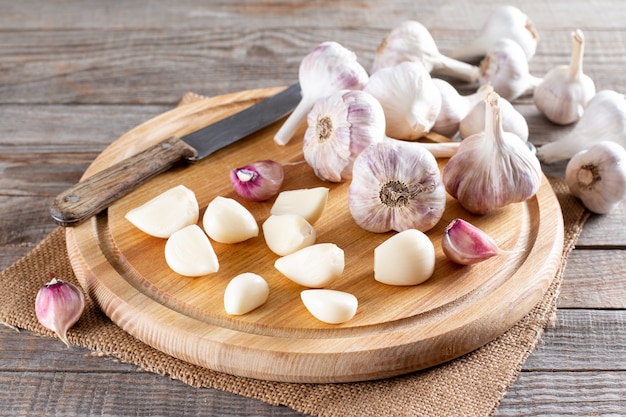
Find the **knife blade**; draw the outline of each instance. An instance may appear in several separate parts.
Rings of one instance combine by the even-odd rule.
[[[300,84],[296,83],[278,93],[259,102],[241,111],[182,137],[170,137],[147,149],[117,163],[79,182],[58,195],[52,202],[49,212],[53,220],[61,226],[73,226],[102,211],[115,201],[152,177],[167,170],[182,161],[193,162],[206,157],[219,150],[260,130],[288,115],[296,106],[301,98]]]

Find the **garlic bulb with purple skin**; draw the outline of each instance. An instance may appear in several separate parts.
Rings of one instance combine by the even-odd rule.
[[[233,169],[230,173],[230,180],[236,193],[243,198],[253,201],[266,201],[278,193],[282,185],[284,178],[283,166],[279,163],[271,160],[261,160],[244,166]]]
[[[51,281],[44,285],[39,291],[36,297],[35,304],[36,317],[41,324],[47,328],[55,332],[58,336],[66,345],[69,349],[70,345],[67,336],[67,332],[79,319],[84,309],[85,303],[85,299],[83,293],[74,285],[70,283],[52,278]]]
[[[353,175],[348,192],[348,203],[350,212],[357,225],[370,232],[382,233],[394,230],[399,232],[409,229],[415,229],[425,232],[435,226],[443,214],[446,202],[446,193],[440,177],[438,165],[434,156],[425,148],[411,143],[399,141],[386,141],[370,145],[355,159],[353,170]]]
[[[317,177],[323,180],[333,182],[342,182],[350,179],[352,175],[353,160],[370,144],[382,141],[385,135],[385,116],[382,106],[373,96],[366,92],[359,90],[342,90],[326,98],[317,101],[308,115],[308,127],[305,133],[303,143],[303,152],[305,160],[313,169]]]
[[[583,73],[584,36],[582,30],[577,30],[571,34],[573,43],[570,65],[560,65],[550,70],[544,77],[542,82],[535,88],[533,98],[536,107],[552,122],[561,125],[571,124],[579,120],[583,114],[586,104],[596,93],[594,81],[587,75]]]
[[[286,145],[291,139],[308,114],[316,100],[326,97],[337,91],[344,89],[360,90],[367,82],[369,77],[366,70],[358,63],[356,54],[336,42],[328,41],[320,44],[304,57],[299,68],[299,80],[302,92],[302,99],[275,135],[274,140],[278,145]]]
[[[453,59],[441,54],[432,36],[426,27],[417,21],[410,20],[402,23],[386,35],[377,50],[371,70],[372,74],[383,68],[393,66],[403,62],[415,62],[423,64],[426,71],[434,75],[442,75],[458,79],[462,81],[472,83],[478,81],[478,67]]]
[[[493,238],[485,232],[472,224],[460,218],[455,218],[445,229],[442,241],[442,248],[445,256],[457,264],[466,265],[476,264],[494,256],[510,252],[501,250],[498,246]]]
[[[443,171],[442,178],[448,193],[457,200],[464,209],[475,214],[485,214],[512,203],[524,201],[535,195],[539,188],[543,175],[539,161],[526,144],[517,135],[503,130],[498,93],[490,93],[487,97],[487,107],[484,132],[473,135],[461,141],[458,151],[450,158]]]

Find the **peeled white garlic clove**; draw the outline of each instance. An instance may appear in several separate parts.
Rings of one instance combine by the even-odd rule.
[[[385,116],[382,106],[372,95],[360,90],[342,90],[326,98],[317,101],[308,115],[308,127],[305,133],[303,143],[303,150],[304,158],[320,179],[333,182],[342,182],[351,178],[353,161],[360,152],[372,143],[381,141],[385,134]]]
[[[328,285],[342,274],[344,269],[345,264],[344,251],[336,245],[331,243],[321,243],[306,247],[276,260],[274,265],[277,270],[291,280],[300,285],[313,288],[320,288]]]
[[[35,302],[35,311],[37,319],[42,325],[56,333],[57,335],[65,344],[69,349],[70,345],[67,336],[67,332],[79,319],[84,309],[85,303],[85,299],[83,293],[74,284],[53,278],[38,291]]]
[[[315,243],[316,237],[316,232],[312,225],[303,217],[297,214],[285,214],[281,215],[270,215],[262,226],[265,241],[269,249],[276,254],[280,256],[284,256]]]
[[[595,144],[585,150],[580,151],[571,158],[566,167],[566,182],[571,193],[580,199],[587,208],[594,213],[605,214],[617,207],[626,197],[626,150],[620,145],[613,142],[604,141]]]
[[[486,84],[480,87],[475,93],[467,95],[460,95],[454,86],[442,79],[433,78],[433,82],[440,91],[442,99],[442,107],[433,127],[432,131],[451,138],[456,135],[459,130],[461,122],[478,103],[482,103],[488,91],[492,91],[493,89],[490,84]]]
[[[407,229],[430,230],[439,220],[443,214],[446,202],[446,193],[441,181],[439,168],[435,158],[422,144],[390,140],[369,146],[355,161],[352,180],[348,192],[348,203],[350,212],[357,225],[370,232],[383,233],[391,230],[402,231]]]
[[[224,307],[227,314],[232,315],[243,315],[263,305],[267,301],[270,292],[270,288],[267,282],[260,276],[256,274],[247,272],[236,276],[228,283],[224,293]]]
[[[442,178],[446,189],[451,196],[457,199],[462,207],[473,214],[485,214],[512,203],[524,201],[535,195],[539,188],[543,176],[538,159],[521,139],[513,133],[503,132],[498,93],[490,93],[487,98],[488,108],[486,112],[485,131],[471,136],[462,141],[456,154],[452,156],[444,168]]]
[[[327,204],[329,189],[326,187],[316,187],[308,189],[287,190],[280,192],[270,210],[270,215],[291,214],[297,214],[305,218],[310,224],[314,224],[321,216]]]
[[[313,289],[309,290],[305,290],[301,292],[301,300],[307,309],[316,319],[329,324],[339,324],[348,321],[353,318],[356,313],[358,306],[358,299],[352,294],[341,291],[325,289]]]
[[[356,55],[351,51],[336,42],[328,41],[320,44],[304,57],[299,68],[299,78],[302,94],[302,99],[275,135],[274,140],[278,145],[286,145],[291,139],[313,106],[316,100],[326,97],[342,89],[360,90],[367,83],[368,77],[367,71],[358,63]]]
[[[528,142],[529,132],[528,123],[522,114],[518,112],[512,104],[504,98],[500,97],[499,102],[503,129],[504,131],[513,133],[525,142]],[[462,139],[466,138],[474,134],[480,133],[485,130],[485,119],[486,103],[484,99],[485,95],[481,101],[475,105],[463,120],[459,123],[459,132]]]
[[[512,101],[521,96],[532,94],[536,86],[540,83],[542,79],[534,76],[529,73],[529,68],[527,58],[520,46],[514,40],[504,38],[498,41],[489,51],[480,64],[480,84],[490,83],[493,87],[495,92],[507,100]]]
[[[519,44],[529,62],[534,55],[539,41],[539,35],[534,25],[529,17],[519,9],[511,5],[498,5],[491,13],[485,21],[478,36],[469,43],[454,51],[450,55],[458,60],[470,61],[484,57],[493,46],[501,39],[507,38],[512,40]]]
[[[536,106],[548,119],[557,124],[566,125],[578,121],[584,112],[584,108],[588,102],[596,93],[595,85],[592,79],[583,72],[584,35],[580,29],[572,33],[573,45],[570,64],[558,66],[552,69],[544,76],[543,80],[535,89],[533,99]]]
[[[166,263],[175,272],[184,276],[195,277],[205,275],[219,271],[219,261],[209,239],[205,233],[198,225],[194,224],[186,227],[173,233],[166,242],[164,251]]]
[[[258,224],[252,214],[242,205],[234,199],[216,196],[208,205],[203,217],[203,227],[209,237],[218,242],[228,244],[242,242],[251,238],[258,236],[259,232]]]
[[[626,99],[624,95],[611,90],[601,90],[588,102],[582,117],[575,125],[571,131],[560,139],[556,141],[542,145],[537,152],[538,157],[544,164],[569,159],[580,151],[587,149],[594,144],[603,141],[612,141],[626,148]]]
[[[441,109],[442,103],[441,95],[424,66],[413,62],[404,62],[395,66],[380,69],[372,75],[364,90],[376,98],[382,106],[385,114],[386,124],[386,135],[397,139],[414,140],[424,136],[432,129]]]
[[[481,262],[494,256],[505,253],[498,246],[492,237],[477,227],[462,219],[457,218],[447,225],[442,238],[442,248],[446,257],[456,263],[463,265],[469,265]]]
[[[374,249],[374,276],[375,280],[388,285],[404,286],[420,284],[430,278],[434,272],[436,256],[434,245],[427,235],[415,229],[409,229],[392,236]]]
[[[377,49],[371,70],[372,74],[383,68],[394,66],[403,62],[414,62],[422,64],[429,73],[449,76],[463,81],[472,83],[478,81],[478,67],[453,59],[441,54],[431,34],[425,26],[417,21],[410,20],[402,23],[387,34]]]
[[[233,169],[230,173],[230,179],[235,191],[240,197],[253,201],[265,201],[276,195],[279,191],[282,185],[284,177],[283,167],[280,163],[270,160],[260,160],[244,166]]]
[[[195,193],[183,185],[179,185],[162,193],[140,206],[130,210],[124,217],[136,227],[151,236],[162,238],[168,238],[172,233],[198,221],[199,215],[199,208]]]

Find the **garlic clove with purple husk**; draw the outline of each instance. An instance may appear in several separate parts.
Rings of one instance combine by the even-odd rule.
[[[292,281],[300,285],[313,288],[321,288],[327,286],[336,279],[343,273],[345,265],[345,256],[344,251],[335,244],[329,243],[319,243],[301,249],[290,254],[277,259],[274,264],[276,269]]]
[[[265,201],[276,195],[279,191],[282,185],[284,178],[284,174],[282,165],[276,161],[268,160],[262,160],[231,170],[230,175],[231,183],[236,193],[243,198],[253,201]]]
[[[53,278],[38,291],[35,302],[35,310],[37,319],[42,325],[56,333],[57,335],[66,345],[69,349],[70,345],[67,336],[67,332],[79,319],[85,307],[85,299],[83,294],[74,284]]]
[[[442,217],[446,202],[446,193],[441,181],[439,168],[435,158],[422,144],[391,140],[368,146],[355,160],[353,171],[353,177],[348,190],[348,203],[350,212],[357,225],[368,231],[382,233],[393,230],[400,231],[408,229],[416,229],[424,232],[432,228]]]
[[[498,94],[494,92],[487,96],[487,107],[484,132],[473,135],[462,141],[456,154],[452,156],[444,168],[442,178],[448,193],[457,200],[464,209],[475,214],[485,214],[512,203],[524,201],[535,195],[539,188],[543,175],[539,161],[523,140],[514,134],[503,130]]]
[[[485,21],[478,36],[468,43],[450,53],[450,56],[463,61],[470,61],[484,57],[495,44],[501,39],[507,38],[512,40],[519,44],[529,62],[535,54],[539,39],[539,35],[532,21],[526,14],[516,7],[511,5],[500,5],[495,7]]]
[[[612,90],[603,90],[598,92],[587,104],[584,112],[581,118],[567,134],[558,140],[542,145],[537,152],[538,158],[545,163],[551,163],[571,158],[577,153],[601,141],[609,141],[617,143],[626,148],[626,97],[622,94]]]
[[[533,98],[536,107],[551,121],[557,124],[566,125],[578,121],[584,112],[584,108],[588,102],[596,93],[595,85],[592,79],[583,72],[584,37],[582,30],[576,30],[572,35],[573,44],[570,64],[557,66],[549,71],[544,77],[541,83],[535,88]]]
[[[422,64],[428,73],[452,77],[470,83],[478,81],[478,67],[447,57],[440,52],[432,36],[426,27],[417,21],[410,20],[402,23],[387,34],[377,49],[371,70],[372,74],[383,68],[394,66],[403,62],[414,62]]]
[[[369,93],[379,101],[385,113],[386,127],[386,135],[397,139],[410,140],[418,139],[426,135],[433,127],[441,109],[442,103],[441,94],[433,82],[429,74],[421,64],[413,62],[404,62],[392,67],[382,68],[373,74],[363,90]]]
[[[278,145],[286,145],[292,138],[298,128],[305,119],[316,100],[326,97],[341,89],[350,89],[361,90],[368,80],[367,71],[359,64],[355,53],[336,42],[328,41],[320,44],[304,57],[299,68],[299,80],[302,92],[302,99],[275,135],[274,140]]]
[[[432,81],[441,93],[442,101],[441,109],[437,118],[431,130],[432,131],[451,138],[456,135],[459,131],[461,121],[468,115],[475,105],[484,101],[484,98],[488,91],[492,91],[493,89],[490,84],[486,84],[478,88],[475,93],[467,95],[461,95],[449,82],[433,77]]]
[[[506,99],[499,97],[499,103],[501,114],[503,131],[513,133],[525,142],[528,142],[529,132],[528,124],[524,116]],[[460,123],[459,128],[460,137],[463,139],[477,133],[485,131],[485,113],[487,105],[484,99],[485,95],[481,101],[477,103]]]
[[[493,87],[495,92],[507,100],[512,101],[521,96],[532,94],[537,85],[543,80],[534,76],[529,73],[529,68],[527,58],[519,44],[512,40],[507,38],[499,40],[487,53],[480,63],[480,84],[490,83]]]
[[[385,133],[385,115],[383,109],[378,100],[368,93],[360,90],[342,90],[332,95],[317,101],[308,115],[308,127],[304,135],[303,144],[303,152],[305,160],[313,169],[317,177],[323,180],[333,182],[342,182],[351,178],[353,161],[360,152],[372,143],[383,140]]]
[[[338,324],[346,322],[353,318],[356,313],[358,306],[358,299],[352,294],[341,291],[326,289],[309,289],[301,292],[301,300],[308,311],[317,319],[325,323],[332,324]]]
[[[251,238],[258,236],[259,232],[258,225],[253,215],[240,203],[233,199],[220,196],[216,196],[208,205],[203,217],[203,226],[205,231],[210,238],[218,242],[230,244],[242,242]]]
[[[442,239],[442,248],[445,256],[454,262],[463,265],[469,265],[481,262],[496,255],[508,253],[500,249],[492,237],[477,227],[462,219],[456,218],[449,223],[446,227]]]
[[[374,277],[376,281],[389,285],[406,286],[419,284],[430,278],[434,272],[436,257],[434,245],[427,235],[416,229],[407,229],[388,238],[374,249]]]
[[[626,150],[619,144],[607,141],[601,141],[584,150],[580,151],[571,158],[566,167],[566,182],[571,193],[582,201],[585,207],[594,213],[603,214],[608,213],[618,206],[626,197]]]

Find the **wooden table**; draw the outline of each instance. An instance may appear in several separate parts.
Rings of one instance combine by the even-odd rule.
[[[119,136],[140,123],[172,108],[185,92],[192,91],[208,96],[255,88],[286,85],[296,80],[299,63],[304,54],[321,41],[334,40],[355,51],[367,68],[383,35],[404,19],[420,20],[429,28],[443,53],[478,31],[483,20],[497,2],[438,1],[360,0],[347,2],[295,1],[225,1],[175,0],[146,2],[82,0],[0,0],[0,267],[4,269],[30,250],[56,226],[47,215],[50,198],[78,180],[94,157]],[[626,235],[626,203],[608,215],[591,217],[570,257],[564,277],[555,325],[549,328],[498,409],[495,415],[626,415]],[[83,348],[66,349],[62,342],[0,327],[0,415],[8,415],[212,415],[250,415],[295,416],[297,412],[215,390],[201,390],[94,355]],[[532,18],[542,37],[530,70],[537,75],[569,60],[572,29],[581,28],[587,37],[585,72],[594,79],[598,88],[626,92],[626,8],[621,1],[512,1]],[[527,97],[515,103],[529,122],[532,142],[539,145],[563,135],[568,129],[554,127],[541,117]],[[546,172],[562,176],[564,164],[544,167]]]

